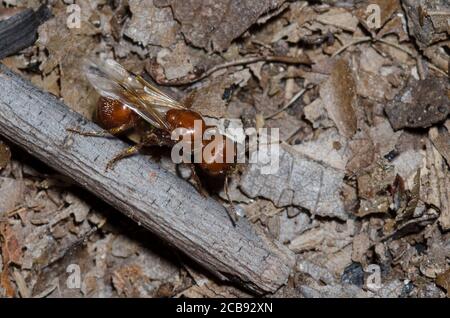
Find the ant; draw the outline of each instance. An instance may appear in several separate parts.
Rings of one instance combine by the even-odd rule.
[[[220,134],[218,140],[205,140],[203,136],[207,130],[214,127],[207,126],[201,114],[189,109],[193,98],[193,94],[189,95],[183,103],[176,100],[149,83],[139,75],[133,74],[112,59],[108,59],[95,62],[88,60],[84,65],[84,70],[87,78],[101,96],[97,102],[96,122],[107,131],[95,132],[81,131],[77,129],[68,128],[67,130],[84,136],[105,137],[112,135],[116,136],[132,129],[137,128],[144,122],[146,128],[141,135],[141,141],[119,153],[107,163],[106,170],[111,169],[120,160],[138,153],[143,147],[156,146],[173,147],[180,139],[188,144],[191,153],[187,155],[193,156],[200,153],[202,160],[189,165],[200,192],[205,195],[200,180],[195,171],[195,167],[208,176],[215,178],[219,177],[224,178],[225,193],[233,211],[227,211],[234,226],[238,218],[233,203],[228,192],[228,180],[236,165],[235,161],[236,143],[226,136]],[[205,158],[202,154],[204,148],[210,146],[213,141],[215,142],[209,157]],[[199,135],[201,139],[200,144],[196,146],[195,140]],[[231,162],[227,156],[230,151],[233,156]],[[177,131],[178,138],[172,138],[174,131]]]

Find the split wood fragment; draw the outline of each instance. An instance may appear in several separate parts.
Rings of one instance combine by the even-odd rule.
[[[12,12],[0,21],[0,59],[15,53],[31,45],[36,41],[38,28],[40,24],[41,24],[51,17],[51,11],[43,4],[36,12],[31,9],[25,9],[19,12],[15,9],[8,9]]]

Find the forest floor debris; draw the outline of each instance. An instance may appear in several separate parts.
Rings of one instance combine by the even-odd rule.
[[[68,28],[68,5],[63,1],[50,1],[49,8],[53,16],[38,28],[38,40],[34,45],[3,59],[3,63],[36,85],[60,98],[75,111],[93,120],[97,95],[85,79],[79,61],[90,55],[114,58],[130,70],[164,86],[164,90],[178,98],[194,95],[192,107],[214,121],[224,120],[245,127],[280,128],[281,141],[279,167],[273,174],[263,174],[258,164],[249,164],[232,178],[230,195],[236,206],[253,226],[297,253],[289,283],[274,295],[297,297],[448,297],[450,293],[450,99],[448,71],[450,29],[447,22],[450,7],[446,1],[399,0],[395,1],[310,1],[205,1],[139,0],[95,1],[79,0],[80,27]],[[88,193],[79,189],[62,176],[16,147],[0,140],[0,297],[246,297],[248,292],[218,282],[140,228]],[[175,164],[156,151],[149,151],[167,169],[177,174]],[[38,9],[39,0],[19,0],[17,6]],[[374,20],[367,10],[369,4],[379,5],[381,16]],[[227,204],[226,196],[219,190],[212,194]]]

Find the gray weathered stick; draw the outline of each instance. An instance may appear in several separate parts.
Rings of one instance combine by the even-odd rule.
[[[38,28],[40,24],[41,24],[51,17],[51,11],[43,4],[36,12],[31,9],[25,9],[13,15],[7,19],[0,21],[0,58],[3,58],[9,55],[14,54],[20,50],[32,45],[36,41]],[[8,9],[2,9],[7,12]]]
[[[273,292],[286,283],[293,260],[292,254],[282,246],[276,246],[261,236],[257,235],[246,221],[240,222],[236,228],[233,227],[223,207],[214,199],[202,197],[190,184],[166,171],[146,157],[139,155],[120,161],[113,171],[104,172],[105,165],[113,156],[127,146],[117,138],[90,138],[66,133],[66,127],[80,127],[87,130],[99,130],[98,126],[85,120],[51,95],[41,91],[0,64],[0,134],[60,172],[70,177],[87,189],[166,241],[173,245],[222,279],[231,279],[258,293]]]

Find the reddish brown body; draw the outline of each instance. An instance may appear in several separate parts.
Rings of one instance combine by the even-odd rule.
[[[136,124],[139,117],[134,112],[119,101],[101,97],[98,102],[97,107],[97,123],[106,129],[113,129],[124,125],[132,127]],[[172,130],[179,128],[186,128],[182,135],[183,140],[190,140],[193,142],[194,135],[198,134],[202,137],[207,127],[205,122],[200,114],[194,111],[182,109],[171,109],[166,112],[165,119]],[[226,163],[227,143],[228,138],[224,136],[221,145],[218,149],[214,149],[213,157],[211,162],[206,162],[203,157],[202,162],[198,164],[201,170],[211,176],[217,176],[224,175],[229,171],[233,164]],[[201,131],[196,131],[197,127],[194,125],[196,120],[202,121]],[[207,140],[203,140],[202,145],[202,149],[208,145],[211,141]]]
[[[100,97],[97,104],[97,108],[96,117],[97,123],[105,129],[110,129],[122,126],[123,125],[129,125],[131,126],[137,121],[138,117],[132,110],[119,101],[102,97]]]
[[[211,162],[202,161],[199,165],[201,169],[211,176],[216,176],[223,175],[229,171],[232,167],[234,165],[226,162],[227,149],[228,149],[227,145],[228,145],[227,141],[229,140],[227,137],[223,136],[220,148],[214,149],[213,157]],[[206,141],[208,143],[212,141]]]
[[[205,122],[200,114],[189,109],[196,91],[191,92],[182,103],[176,100],[147,81],[142,76],[131,73],[118,63],[110,59],[93,61],[85,60],[84,69],[86,77],[101,96],[110,96],[114,98],[100,98],[97,105],[97,123],[108,131],[85,132],[74,129],[67,130],[87,136],[103,137],[110,135],[116,135],[133,128],[140,138],[136,144],[123,150],[108,162],[106,169],[112,168],[115,163],[140,151],[142,147],[153,146],[163,146],[174,147],[180,140],[193,142],[188,153],[182,154],[190,156],[196,160],[201,153],[201,159],[199,163],[189,164],[192,172],[191,177],[199,187],[199,191],[204,194],[194,164],[206,175],[213,176],[223,176],[226,195],[233,211],[233,203],[228,193],[228,183],[229,173],[234,165],[236,157],[236,145],[224,136],[216,133],[210,135],[213,140],[207,140],[205,134],[210,132]],[[231,219],[234,225],[237,217],[235,212],[229,213]],[[187,150],[187,145],[181,144],[182,151]],[[171,139],[177,133],[179,140]],[[227,154],[234,154],[232,158],[227,158]],[[196,142],[198,137],[202,137],[200,142]],[[220,142],[214,138],[220,138]]]
[[[206,125],[201,115],[194,111],[186,110],[170,109],[166,114],[165,119],[169,124],[172,130],[179,128],[184,128],[182,135],[183,140],[190,140],[192,143],[194,139],[194,135],[199,134],[197,135],[202,136],[206,129]],[[201,130],[196,132],[195,121],[201,121]]]

